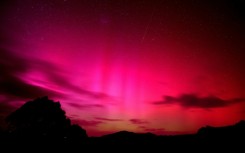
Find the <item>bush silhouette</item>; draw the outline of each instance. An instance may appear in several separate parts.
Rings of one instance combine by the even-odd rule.
[[[8,116],[7,115],[6,121],[8,124],[8,133],[10,134],[13,141],[23,142],[40,143],[59,143],[80,142],[84,141],[88,137],[85,130],[80,127],[81,126],[75,125],[71,125],[70,119],[65,116],[65,111],[61,109],[61,106],[59,102],[55,102],[47,97],[42,97],[26,103]]]

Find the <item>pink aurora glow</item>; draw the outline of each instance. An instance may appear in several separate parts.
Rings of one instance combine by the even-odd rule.
[[[213,7],[206,8],[194,3],[192,7],[188,3],[174,4],[168,1],[166,5],[144,1],[122,3],[122,1],[114,2],[102,2],[57,1],[14,1],[5,4],[5,13],[1,16],[3,36],[6,41],[1,42],[1,58],[0,63],[4,74],[1,79],[1,104],[10,105],[14,109],[22,103],[33,98],[47,95],[56,101],[60,101],[63,108],[74,123],[78,124],[85,128],[90,136],[105,134],[121,130],[126,130],[138,132],[152,132],[158,134],[174,134],[195,132],[198,128],[207,124],[217,126],[231,124],[241,119],[245,119],[243,97],[245,97],[244,82],[245,71],[239,67],[244,66],[242,48],[244,48],[244,31],[239,24],[233,25],[224,18],[216,19],[212,14],[217,12]],[[230,10],[228,5],[218,7],[224,9],[222,13],[227,16]],[[213,104],[207,105],[201,99],[212,96],[217,98],[206,99]],[[226,36],[233,36],[228,44]],[[189,104],[191,99],[195,99],[195,104]],[[211,13],[202,14],[207,8]],[[164,99],[163,96],[168,96],[174,100]],[[232,103],[232,99],[239,99],[236,103]],[[156,9],[152,17],[152,9]],[[188,95],[187,99],[182,95]],[[197,5],[200,10],[196,10]],[[184,6],[179,8],[180,4]]]

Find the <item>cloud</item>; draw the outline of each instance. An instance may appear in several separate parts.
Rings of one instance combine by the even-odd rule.
[[[105,106],[101,104],[82,104],[72,103],[68,103],[69,106],[76,108],[82,109],[95,108],[102,108]]]
[[[129,121],[133,124],[140,125],[144,124],[148,124],[148,122],[144,120],[140,119],[130,119]]]
[[[105,121],[124,121],[121,119],[117,119],[105,118],[99,117],[95,117],[95,119]]]
[[[81,125],[82,126],[93,126],[94,127],[99,125],[100,124],[105,123],[103,121],[93,120],[88,120],[76,119],[71,120],[77,124]]]
[[[110,96],[104,93],[90,91],[85,88],[81,87],[80,85],[76,85],[71,82],[71,76],[73,75],[65,71],[61,66],[61,68],[57,65],[51,63],[46,60],[42,60],[37,58],[25,57],[26,56],[18,53],[18,52],[1,48],[0,49],[0,68],[1,72],[0,81],[0,93],[10,98],[14,97],[18,99],[25,100],[32,98],[40,97],[45,96],[54,97],[58,97],[60,98],[69,96],[70,93],[78,95],[85,96],[89,97],[93,99],[103,99],[110,98]]]
[[[188,108],[202,108],[206,109],[211,108],[223,107],[237,103],[244,102],[245,102],[245,99],[243,98],[238,98],[227,100],[225,100],[215,96],[199,97],[198,95],[192,94],[183,94],[177,97],[169,96],[164,96],[162,101],[157,101],[152,103],[155,105],[173,104],[177,104],[183,107]]]
[[[137,126],[145,132],[148,132],[153,133],[159,135],[182,135],[187,133],[183,131],[169,131],[164,128],[152,128],[145,126],[141,125],[143,126]]]
[[[156,133],[163,132],[167,131],[163,128],[144,128],[144,131],[149,132]]]
[[[23,74],[27,73],[31,66],[29,65],[34,65],[35,61],[28,60],[22,57],[17,54],[15,54],[11,51],[4,49],[0,49],[0,67],[1,71],[0,82],[0,93],[6,95],[4,96],[13,97],[18,97],[21,99],[34,98],[39,97],[44,95],[48,95],[61,96],[60,94],[54,91],[37,86],[28,83],[24,81],[21,77]]]
[[[63,96],[59,93],[58,92],[47,89],[40,87],[34,85],[28,84],[24,82],[20,79],[18,77],[12,76],[10,75],[3,79],[5,81],[1,81],[0,84],[0,91],[1,93],[9,96],[13,96],[18,97],[22,99],[33,98],[44,96],[44,95],[59,96]]]
[[[146,126],[142,125],[139,125],[141,126],[137,126],[147,132],[161,132],[166,131],[165,128],[150,128]]]
[[[44,81],[46,81],[46,85],[52,84],[56,86],[56,88],[58,88],[64,91],[69,92],[76,93],[79,95],[85,95],[93,99],[103,99],[110,98],[110,96],[104,93],[91,91],[84,88],[79,85],[74,85],[71,80],[71,75],[73,79],[73,75],[63,69],[59,68],[58,65],[55,65],[47,61],[41,60],[34,60],[36,61],[32,61],[33,65],[32,67],[33,67],[39,71],[39,73],[43,74],[45,76]],[[55,88],[52,89],[55,90]],[[65,93],[60,93],[63,94]]]

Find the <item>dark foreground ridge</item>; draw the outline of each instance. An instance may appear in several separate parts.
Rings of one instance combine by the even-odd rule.
[[[121,147],[122,150],[128,147],[137,147],[141,149],[143,148],[150,147],[164,149],[162,148],[168,149],[191,148],[196,147],[205,149],[212,148],[243,148],[245,143],[245,121],[241,121],[233,125],[221,127],[214,127],[208,126],[200,128],[197,133],[185,135],[165,136],[161,136],[150,133],[135,133],[126,131],[122,131],[98,137],[88,137],[84,129],[77,125],[72,125],[69,119],[65,116],[65,112],[62,110],[59,102],[54,102],[46,97],[42,97],[26,103],[8,116],[7,115],[6,121],[8,124],[8,129],[0,131],[0,140],[2,146],[13,146],[9,148],[22,147],[29,147],[48,148],[52,147],[61,149],[62,148],[77,148],[81,149],[83,148],[98,149],[97,145],[104,148],[115,146]]]

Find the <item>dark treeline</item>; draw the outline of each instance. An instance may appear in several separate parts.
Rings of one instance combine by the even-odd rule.
[[[63,148],[80,148],[88,147],[91,149],[99,149],[95,146],[108,147],[117,146],[124,150],[126,146],[144,148],[152,146],[154,148],[167,149],[194,148],[196,147],[205,149],[210,148],[226,148],[224,147],[239,148],[245,146],[245,121],[241,121],[233,125],[221,127],[213,127],[209,126],[200,128],[196,134],[165,136],[161,136],[150,133],[144,133],[142,134],[125,131],[121,131],[116,133],[106,135],[99,137],[88,137],[86,131],[78,125],[72,125],[70,119],[66,117],[64,109],[63,111],[59,102],[55,102],[47,97],[42,97],[26,103],[18,109],[6,117],[6,121],[8,125],[6,130],[1,129],[0,134],[1,146],[11,146],[9,149],[17,147],[27,147],[34,146],[40,148],[50,147]]]

